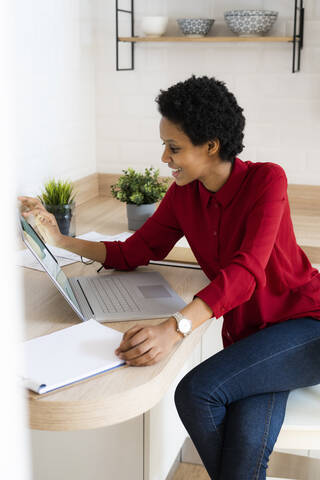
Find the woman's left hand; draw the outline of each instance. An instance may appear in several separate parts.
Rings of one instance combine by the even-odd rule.
[[[139,366],[147,366],[155,364],[162,359],[171,351],[174,346],[182,337],[176,330],[175,319],[171,318],[158,325],[152,326],[146,326],[136,325],[128,330],[124,335],[120,345],[115,352],[121,359],[125,360],[128,365]]]

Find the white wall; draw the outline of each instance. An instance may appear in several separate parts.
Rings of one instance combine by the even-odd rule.
[[[15,2],[0,2],[0,127],[1,135],[0,150],[2,171],[1,178],[0,200],[2,205],[0,247],[2,255],[1,262],[2,275],[1,288],[1,324],[0,347],[1,388],[0,403],[0,442],[1,446],[0,465],[0,477],[4,479],[25,480],[31,479],[29,459],[26,406],[22,389],[17,385],[17,373],[21,364],[18,349],[18,343],[21,339],[22,329],[22,302],[18,276],[14,261],[16,246],[15,178],[14,161],[15,154],[14,129],[14,97],[15,61],[13,43],[13,26],[15,10]]]
[[[20,194],[38,194],[42,183],[52,177],[74,180],[96,172],[95,135],[94,67],[92,35],[91,0],[18,0],[16,38],[17,56],[19,60],[16,90],[17,100],[17,136],[18,158],[17,189]]]
[[[159,118],[154,100],[159,90],[188,77],[193,73],[197,75],[212,75],[224,81],[237,98],[246,115],[245,150],[239,155],[242,160],[277,162],[284,167],[290,183],[320,184],[320,149],[318,140],[320,129],[320,0],[305,0],[305,44],[303,48],[300,73],[291,74],[292,44],[194,44],[163,43],[135,44],[136,67],[133,72],[115,72],[115,1],[93,0],[96,38],[96,89],[97,171],[102,172],[118,172],[130,165],[142,168],[151,165],[160,166],[160,156],[162,149],[158,131]],[[190,16],[203,16],[217,19],[211,33],[228,34],[223,19],[223,11],[235,8],[262,8],[278,10],[279,17],[271,33],[282,35],[292,35],[293,0],[206,0],[135,0],[136,16],[136,34],[140,33],[141,17],[147,15],[169,15],[170,21],[168,33],[178,33],[174,18]],[[167,166],[161,166],[161,174],[168,175]],[[121,3],[127,7],[128,0]],[[129,33],[123,30],[120,34]]]
[[[74,180],[95,172],[118,172],[130,165],[141,168],[151,165],[159,166],[163,175],[168,175],[168,169],[160,164],[161,146],[158,130],[159,117],[154,99],[161,89],[192,75],[213,75],[224,81],[236,96],[246,115],[245,149],[240,156],[243,160],[277,162],[285,168],[290,183],[320,184],[319,148],[317,137],[320,126],[320,1],[306,0],[305,45],[302,52],[301,73],[291,74],[292,44],[169,44],[137,44],[135,48],[136,69],[132,72],[115,72],[115,1],[107,0],[18,0],[17,31],[17,52],[19,60],[16,93],[18,107],[16,144],[18,149],[17,189],[19,193],[37,195],[43,182],[52,176]],[[207,16],[217,19],[211,33],[228,34],[223,18],[223,12],[235,5],[234,0],[169,0],[135,0],[136,16],[136,34],[140,33],[141,16],[156,14],[168,15],[170,19],[168,34],[178,33],[175,19],[181,16]],[[237,8],[266,8],[279,10],[279,16],[272,33],[283,35],[292,33],[293,0],[237,0]],[[122,22],[122,33],[129,33],[126,23]],[[129,4],[129,0],[121,0],[125,9]]]

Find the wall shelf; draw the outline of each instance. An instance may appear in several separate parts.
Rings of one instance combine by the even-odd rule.
[[[180,37],[178,36],[174,37],[164,36],[158,37],[147,36],[145,37],[117,37],[120,42],[182,42],[201,42],[205,43],[216,42],[274,42],[293,43],[293,36],[283,37],[269,37],[265,36],[249,37],[243,37],[229,36],[231,37],[215,36],[217,37],[211,36],[198,38],[194,37]]]
[[[175,36],[147,37],[139,37],[134,35],[134,0],[131,0],[131,8],[127,10],[120,9],[118,5],[118,0],[116,0],[116,71],[130,70],[134,70],[134,47],[136,43],[167,42],[220,43],[226,42],[243,43],[243,42],[250,43],[292,43],[293,47],[292,52],[292,73],[300,71],[300,65],[301,51],[303,47],[304,21],[304,11],[303,0],[293,0],[294,5],[293,36],[250,36],[246,37],[234,36],[210,36],[197,38],[193,37]],[[131,64],[126,68],[119,67],[119,43],[127,43],[131,45]],[[119,14],[129,15],[131,23],[131,36],[127,37],[119,36]]]

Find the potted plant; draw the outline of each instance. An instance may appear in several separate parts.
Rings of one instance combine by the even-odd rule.
[[[123,174],[119,178],[116,184],[111,185],[111,192],[113,197],[121,201],[126,203],[129,230],[136,230],[140,228],[147,219],[152,215],[155,210],[156,202],[160,201],[164,196],[168,188],[168,177],[159,181],[159,170],[152,167],[146,168],[144,173],[138,172],[131,168],[126,170],[122,170]]]
[[[54,215],[57,221],[60,230],[62,234],[75,237],[75,205],[74,201],[75,197],[73,184],[71,182],[58,180],[57,182],[53,179],[45,183],[43,192],[38,197],[46,209],[48,211]]]

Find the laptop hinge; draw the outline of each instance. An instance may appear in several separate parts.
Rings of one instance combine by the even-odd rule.
[[[93,310],[83,289],[78,279],[76,278],[71,278],[73,277],[69,278],[69,282],[72,290],[76,298],[81,309],[81,311],[83,315],[86,320],[91,318],[95,316]]]
[[[94,316],[94,312],[86,295],[84,292],[84,291],[78,279],[77,282],[79,286],[86,301],[90,309],[93,316]]]

